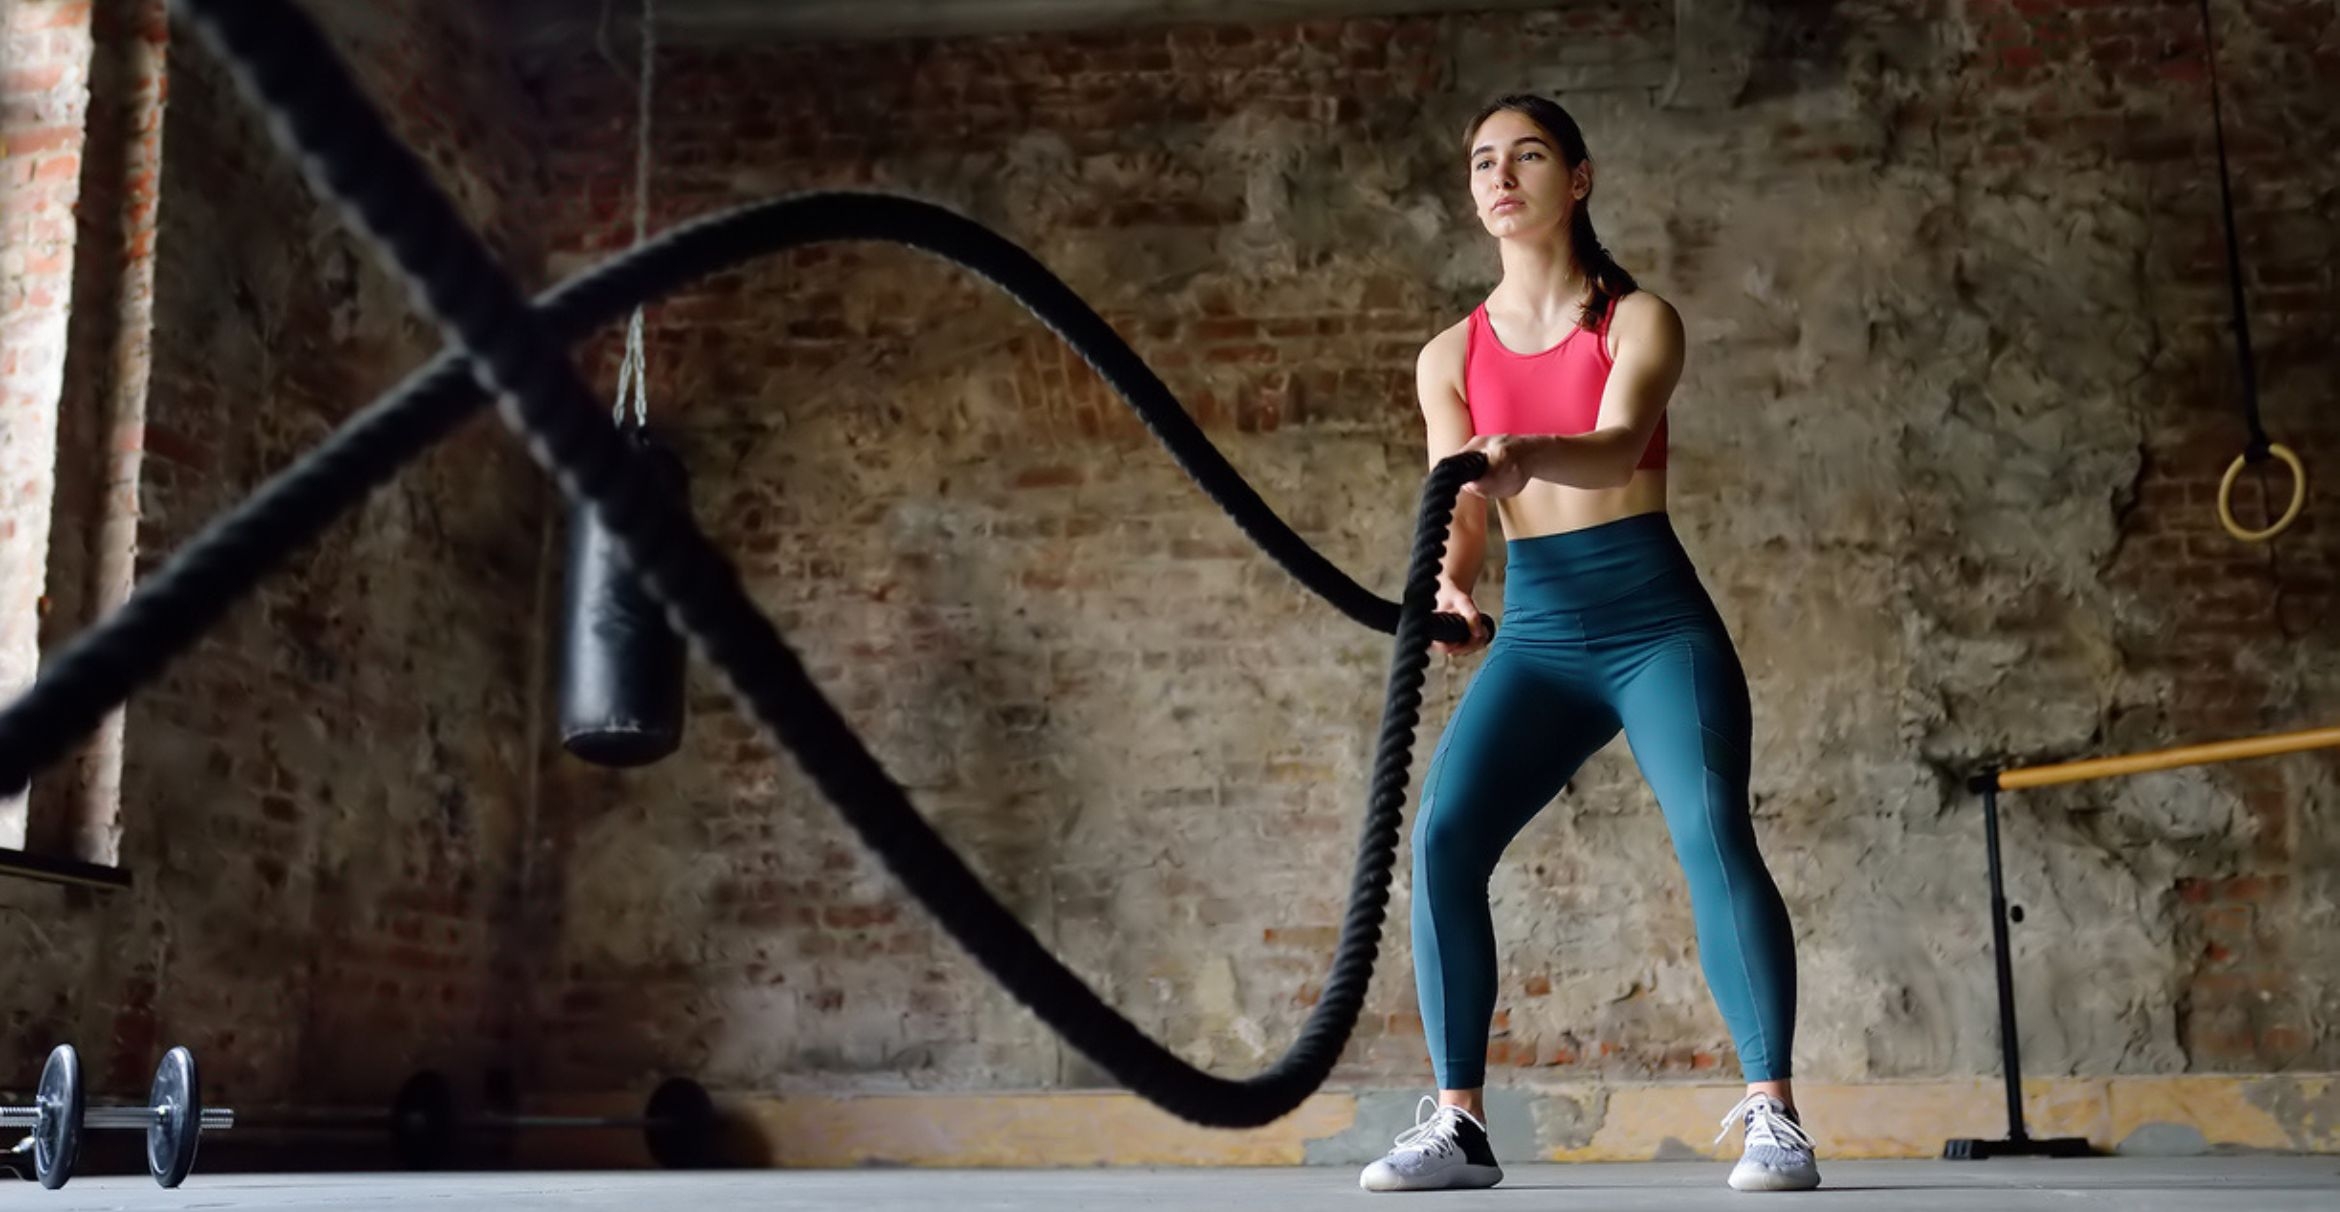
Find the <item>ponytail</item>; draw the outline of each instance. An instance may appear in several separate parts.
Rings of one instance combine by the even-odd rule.
[[[1582,320],[1582,327],[1594,328],[1604,319],[1615,302],[1639,289],[1636,280],[1620,266],[1597,237],[1589,211],[1589,196],[1574,209],[1571,226],[1571,247],[1577,262],[1591,283],[1592,289]]]

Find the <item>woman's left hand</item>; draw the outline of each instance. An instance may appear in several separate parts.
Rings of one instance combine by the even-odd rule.
[[[1461,452],[1479,452],[1488,459],[1488,468],[1480,478],[1464,485],[1463,490],[1488,499],[1499,500],[1515,496],[1524,489],[1529,479],[1524,460],[1524,439],[1508,435],[1480,435],[1472,438],[1461,448]]]

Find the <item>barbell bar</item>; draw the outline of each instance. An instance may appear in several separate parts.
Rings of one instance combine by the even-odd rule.
[[[640,1130],[651,1157],[665,1169],[702,1168],[714,1161],[717,1114],[711,1098],[698,1082],[683,1077],[669,1078],[654,1090],[638,1116],[599,1116],[499,1113],[459,1114],[451,1085],[443,1075],[426,1069],[407,1080],[394,1103],[389,1121],[396,1153],[410,1167],[429,1170],[445,1163],[458,1136],[536,1129]]]

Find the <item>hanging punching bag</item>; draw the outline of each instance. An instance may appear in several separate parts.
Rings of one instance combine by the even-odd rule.
[[[558,700],[563,748],[580,759],[609,767],[636,767],[655,762],[679,748],[683,724],[686,663],[685,644],[668,624],[660,607],[623,563],[616,538],[601,526],[589,506],[573,503],[568,517],[569,535],[562,627],[562,671]],[[637,424],[619,428],[635,457],[634,473],[651,477],[653,491],[667,492],[679,503],[687,496],[688,479],[680,459]]]

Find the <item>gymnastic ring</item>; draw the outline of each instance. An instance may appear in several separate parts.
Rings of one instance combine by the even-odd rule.
[[[2269,452],[2288,465],[2294,478],[2294,490],[2289,506],[2278,520],[2263,530],[2247,530],[2238,523],[2231,510],[2231,492],[2238,476],[2249,459],[2248,454],[2238,455],[2222,477],[2217,500],[2218,516],[2225,529],[2237,539],[2246,542],[2262,542],[2272,538],[2288,528],[2302,511],[2306,493],[2306,474],[2302,462],[2292,450],[2281,444],[2269,444]]]

